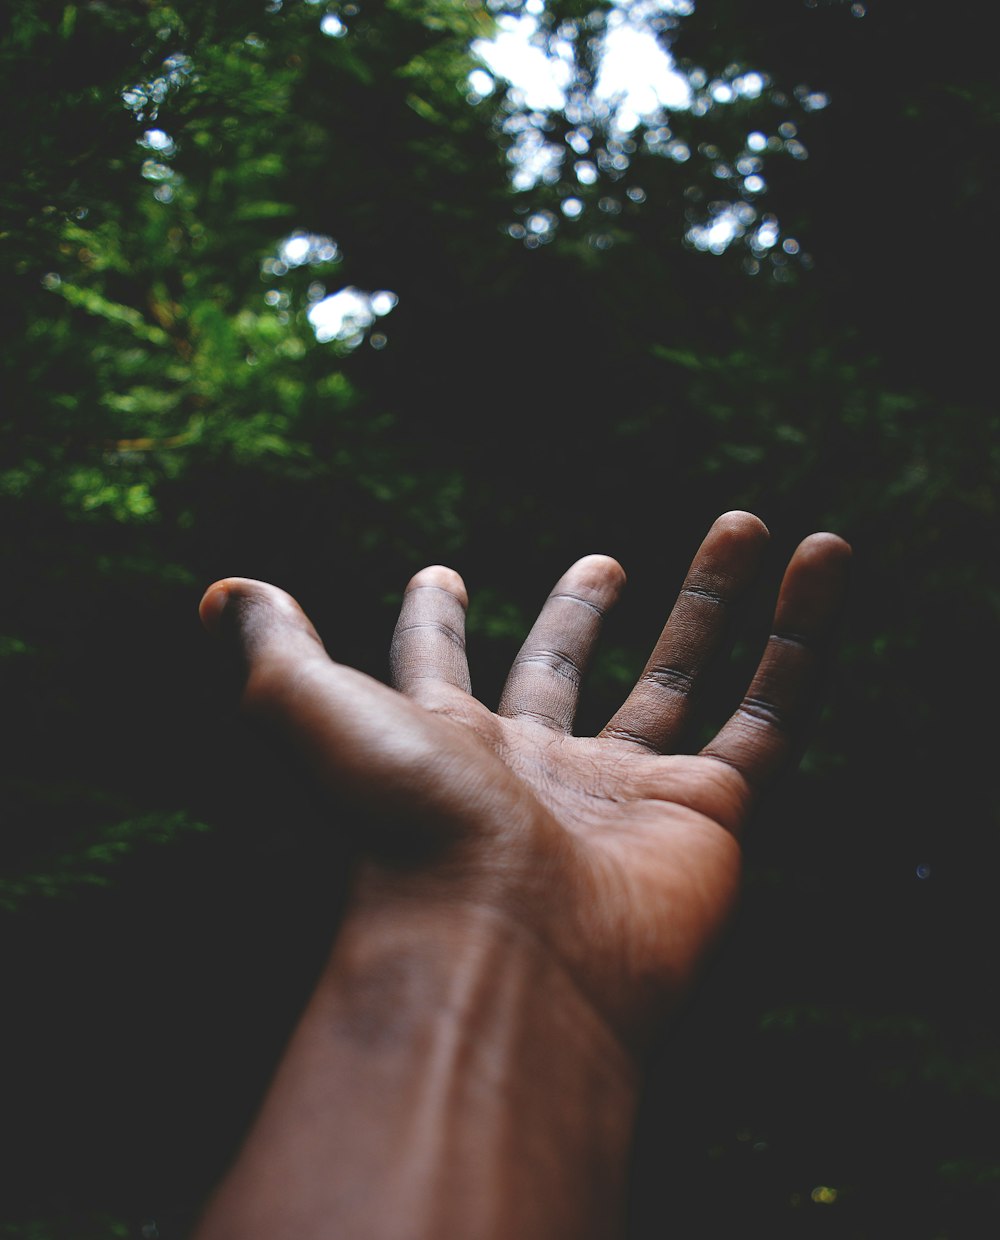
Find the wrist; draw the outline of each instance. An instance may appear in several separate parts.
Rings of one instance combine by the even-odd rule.
[[[370,1075],[378,1102],[370,1120],[382,1152],[386,1203],[391,1213],[422,1221],[412,1235],[511,1236],[545,1239],[616,1236],[625,1214],[625,1182],[639,1085],[637,1065],[576,986],[531,933],[489,909],[394,909],[392,915],[373,919],[363,907],[347,916],[316,997],[323,1023],[360,1076]]]
[[[351,903],[326,967],[236,1169],[224,1187],[222,1209],[210,1211],[201,1240],[226,1236],[328,1236],[331,1218],[338,1221],[338,1233],[364,1240],[458,1236],[485,1240],[516,1235],[523,1240],[603,1240],[619,1235],[625,1218],[626,1179],[639,1083],[635,1061],[533,934],[490,908],[370,902],[361,895]],[[288,1193],[289,1172],[323,1186],[323,1199],[302,1216],[296,1192]],[[212,1229],[213,1215],[238,1221],[239,1233]]]
[[[350,902],[316,993],[337,1007],[339,1029],[346,1038],[354,1033],[352,1021],[377,1021],[387,1030],[395,1030],[405,1046],[404,1033],[417,1028],[454,1029],[488,1048],[508,1018],[540,1024],[537,1036],[584,1060],[594,1057],[613,1070],[624,1088],[638,1090],[641,1057],[608,1021],[542,935],[528,923],[491,906],[457,900],[436,903],[367,901],[363,898]]]

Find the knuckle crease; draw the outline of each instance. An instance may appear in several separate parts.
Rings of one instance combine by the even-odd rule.
[[[465,650],[465,640],[463,634],[456,629],[442,622],[434,621],[426,621],[424,622],[415,622],[400,626],[396,630],[394,636],[394,644],[408,634],[425,630],[429,630],[444,636],[460,649]]]
[[[678,668],[664,665],[653,667],[643,673],[642,679],[655,685],[659,688],[667,691],[677,693],[685,697],[690,695],[694,689],[695,679],[693,675]]]
[[[775,728],[783,732],[788,732],[788,720],[782,711],[772,703],[761,698],[746,696],[738,709],[738,713],[755,721]]]
[[[527,665],[540,665],[570,681],[575,685],[579,685],[582,673],[580,668],[574,660],[568,655],[556,650],[541,650],[520,656],[514,660],[513,668],[517,668]]]
[[[700,585],[685,583],[680,590],[680,595],[702,599],[721,607],[729,606],[729,600],[719,592]]]
[[[619,740],[638,745],[653,754],[659,755],[659,750],[653,742],[637,733],[623,727],[608,725],[602,732],[602,736],[609,739]]]
[[[567,600],[578,603],[594,612],[598,617],[602,618],[606,615],[606,610],[593,601],[571,592],[563,591],[549,595],[550,600]]]

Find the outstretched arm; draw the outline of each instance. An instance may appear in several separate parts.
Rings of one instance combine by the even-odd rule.
[[[330,659],[308,620],[289,595],[262,583],[233,578],[212,585],[201,603],[205,626],[241,651],[247,669],[244,708],[285,738],[332,801],[352,804],[361,858],[332,954],[244,1148],[203,1218],[197,1240],[442,1240],[583,1240],[622,1234],[628,1157],[645,1049],[684,992],[734,906],[739,875],[739,833],[756,798],[796,752],[845,586],[849,547],[833,534],[814,534],[798,547],[782,580],[771,637],[743,702],[700,754],[678,752],[702,677],[722,639],[728,610],[755,577],[768,534],[755,516],[731,512],[716,520],[695,557],[670,617],[634,690],[597,738],[571,735],[578,688],[605,614],[625,583],[620,565],[603,555],[580,559],[555,585],[512,668],[495,714],[472,697],[464,647],[465,587],[455,572],[438,566],[418,572],[407,588],[392,645],[393,690]]]

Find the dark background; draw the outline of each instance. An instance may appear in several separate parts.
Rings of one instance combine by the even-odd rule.
[[[648,151],[639,127],[627,166],[582,189],[571,175],[518,194],[509,189],[504,94],[468,101],[469,40],[490,35],[490,12],[447,0],[399,0],[336,8],[347,36],[321,35],[322,4],[11,3],[0,18],[2,344],[0,673],[5,720],[0,940],[3,974],[0,1234],[44,1240],[183,1234],[249,1118],[333,933],[348,859],[312,808],[237,722],[234,692],[195,619],[202,588],[230,573],[272,579],[300,598],[336,657],[381,676],[402,584],[425,562],[454,564],[471,588],[470,649],[476,692],[490,702],[540,600],[569,561],[596,549],[619,557],[631,579],[589,684],[580,730],[601,726],[641,667],[693,550],[718,512],[747,506],[772,528],[770,565],[704,711],[708,730],[732,709],[760,647],[783,562],[805,533],[830,527],[853,541],[857,562],[841,653],[811,750],[748,834],[746,899],[727,947],[662,1054],[637,1143],[633,1236],[992,1238],[1000,1226],[1000,1025],[996,1003],[995,616],[997,70],[987,6],[707,1],[663,31],[681,67],[716,78],[755,68],[768,76],[762,97],[667,118],[693,155],[683,164]],[[758,213],[773,212],[799,252],[754,252],[750,232],[719,255],[697,251],[684,235],[718,203],[741,201],[738,178],[716,176],[750,133],[792,123],[809,157],[768,150]],[[317,343],[304,315],[314,283],[395,291],[400,304],[355,340]],[[335,238],[341,257],[277,273],[265,264],[293,231]],[[534,249],[519,234],[540,210],[560,222]],[[149,127],[169,132],[176,150],[162,155],[136,144]],[[580,22],[591,7],[566,2],[549,12]],[[578,221],[558,214],[570,193],[587,204]],[[546,137],[559,144],[569,123],[555,114]],[[799,99],[818,90],[830,105],[810,112]]]

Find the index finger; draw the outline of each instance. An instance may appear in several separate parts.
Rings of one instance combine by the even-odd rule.
[[[468,598],[464,583],[456,571],[440,565],[434,565],[417,572],[405,589],[400,615],[393,636],[390,654],[392,682],[397,689],[411,696],[417,696],[429,684],[447,684],[468,693],[471,686],[465,643],[465,614]]]

